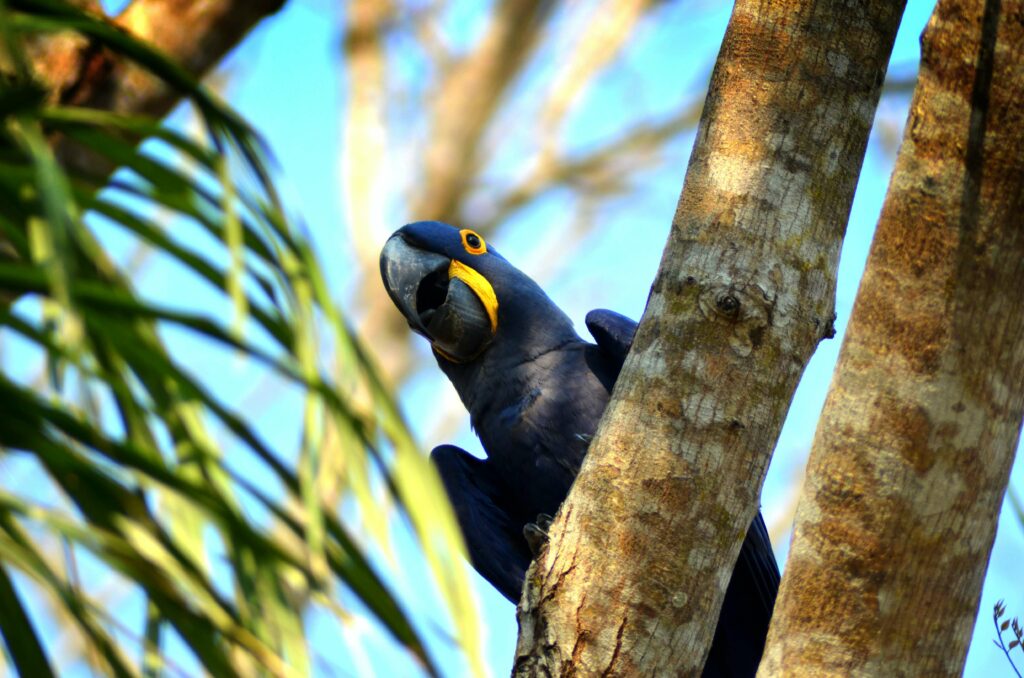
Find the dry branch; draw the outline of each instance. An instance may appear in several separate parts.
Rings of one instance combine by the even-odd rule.
[[[650,165],[669,142],[696,125],[703,105],[703,99],[683,107],[665,120],[654,123],[641,123],[595,149],[583,154],[565,157],[552,153],[541,154],[530,172],[522,180],[499,192],[485,204],[474,207],[473,227],[484,232],[491,232],[501,223],[548,192],[568,186],[591,198],[610,197],[629,188],[630,177],[636,174],[646,165]]]
[[[197,77],[209,71],[263,18],[281,8],[285,0],[135,0],[112,22],[139,39],[148,42]],[[180,93],[122,57],[100,49],[80,36],[60,35],[37,43],[32,56],[37,74],[49,88],[53,100],[63,103],[131,114],[165,115],[180,98]],[[63,145],[57,148],[63,160],[69,168],[96,171],[94,155]],[[87,2],[86,7],[96,12],[99,3]]]

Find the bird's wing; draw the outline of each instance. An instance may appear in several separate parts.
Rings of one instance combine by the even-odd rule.
[[[504,510],[494,503],[494,491],[485,462],[452,445],[442,445],[431,451],[431,459],[437,468],[454,509],[468,547],[470,560],[476,570],[512,603],[518,603],[526,570],[533,556],[522,533],[523,525],[512,521]]]
[[[774,606],[779,585],[780,575],[762,516],[759,511],[748,530],[726,592],[714,638],[704,669],[703,678],[738,678],[752,676],[756,673],[764,648],[766,634]]]
[[[737,568],[742,567],[748,571],[755,589],[758,614],[764,617],[766,626],[772,613],[780,583],[780,573],[763,517],[759,511],[747,534],[742,546]]]
[[[584,321],[600,349],[617,365],[616,372],[620,369],[631,346],[637,326],[636,322],[618,313],[605,309],[596,309],[589,312]]]

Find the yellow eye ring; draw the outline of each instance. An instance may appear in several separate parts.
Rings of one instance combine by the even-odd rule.
[[[469,253],[475,255],[485,254],[487,250],[485,241],[479,234],[469,229],[463,229],[459,232],[464,249]]]

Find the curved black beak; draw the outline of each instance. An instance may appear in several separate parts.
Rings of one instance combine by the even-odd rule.
[[[450,259],[442,255],[429,252],[410,246],[401,235],[397,234],[389,238],[380,254],[380,267],[384,286],[392,300],[409,323],[413,330],[428,337],[426,328],[420,317],[417,307],[417,300],[422,282],[428,278],[440,280],[447,277]],[[427,292],[426,285],[423,292]]]
[[[492,324],[484,306],[471,288],[462,281],[449,275],[450,259],[442,255],[426,251],[409,244],[401,234],[394,234],[386,243],[380,255],[381,273],[385,289],[412,329],[426,337],[443,357],[454,362],[464,362],[476,357],[489,343],[493,336]]]

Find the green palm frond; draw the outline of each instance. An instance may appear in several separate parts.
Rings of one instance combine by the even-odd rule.
[[[26,460],[37,475],[30,488],[8,486],[0,476],[0,607],[0,631],[9,659],[24,676],[59,673],[60,659],[32,619],[20,580],[29,581],[83,644],[83,659],[109,675],[155,675],[173,664],[161,641],[169,628],[179,635],[201,666],[212,675],[248,674],[305,675],[312,669],[303,613],[319,600],[339,615],[335,587],[346,589],[430,673],[437,673],[423,640],[350,525],[343,524],[320,486],[328,455],[341,455],[348,493],[367,525],[382,525],[392,518],[370,487],[383,485],[414,527],[472,665],[480,669],[475,608],[463,578],[453,576],[464,546],[435,472],[416,447],[391,396],[333,300],[311,245],[290,223],[273,188],[262,143],[244,121],[174,64],[102,20],[53,0],[9,0],[0,6],[3,48],[17,63],[22,37],[39,32],[74,30],[141,65],[184,93],[200,113],[207,138],[200,142],[145,118],[49,104],[26,68],[12,68],[0,90],[0,239],[8,255],[0,257],[0,293],[13,303],[0,302],[0,337],[18,338],[20,354],[45,364],[44,383],[0,372],[0,471],[10,459]],[[189,368],[190,356],[164,339],[171,328],[265,371],[300,394],[303,409],[295,448],[273,446],[237,406]],[[153,251],[206,290],[221,314],[196,310],[170,290],[142,295],[103,241],[110,232]],[[143,598],[147,617],[127,633],[112,618],[95,589],[78,581],[74,566],[53,557],[55,543],[86,554]],[[111,180],[104,173],[68,175],[50,148],[54,138],[79,145],[118,170]],[[343,368],[344,387],[331,377],[333,365]],[[243,466],[274,483],[251,481]],[[328,429],[340,443],[325,445]]]

